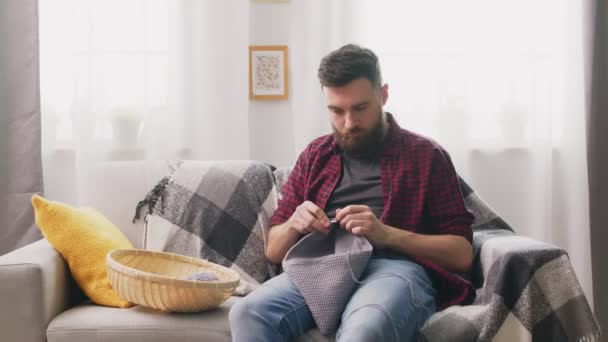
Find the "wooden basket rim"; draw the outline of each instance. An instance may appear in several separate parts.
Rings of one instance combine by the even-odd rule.
[[[201,259],[169,252],[154,251],[139,249],[119,249],[110,251],[106,256],[106,263],[112,270],[129,277],[158,284],[180,287],[184,287],[206,289],[227,289],[234,288],[240,283],[240,276],[234,271],[224,266]],[[142,271],[122,264],[115,260],[115,257],[129,254],[142,255],[165,259],[185,262],[212,269],[217,268],[227,273],[232,280],[198,281],[161,275],[149,272]]]

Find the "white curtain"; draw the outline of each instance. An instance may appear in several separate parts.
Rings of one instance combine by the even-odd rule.
[[[386,109],[394,114],[402,127],[433,137],[450,152],[458,171],[484,199],[511,223],[518,233],[554,243],[566,249],[588,298],[592,300],[589,240],[588,195],[585,144],[585,121],[582,13],[581,2],[564,0],[512,1],[489,1],[471,0],[449,1],[336,0],[332,1],[294,1],[292,27],[293,64],[304,64],[303,69],[293,71],[293,107],[295,147],[299,153],[311,138],[330,131],[327,116],[309,114],[314,110],[324,112],[316,71],[320,57],[346,43],[357,43],[375,50],[380,59],[384,79],[389,85],[389,98]]]
[[[193,159],[245,159],[249,157],[247,84],[243,77],[247,72],[247,49],[249,37],[249,0],[216,1],[130,0],[40,0],[41,87],[43,132],[43,154],[46,194],[54,199],[78,203],[78,194],[88,190],[80,188],[79,176],[99,162],[119,160],[188,158]]]
[[[327,115],[321,115],[326,112],[321,93],[317,72],[320,60],[330,51],[344,44],[346,40],[342,39],[342,29],[349,27],[345,22],[349,16],[351,1],[345,0],[310,0],[306,1],[292,1],[290,26],[291,37],[290,48],[292,52],[291,65],[298,66],[292,69],[292,93],[291,97],[294,146],[294,156],[298,155],[312,139],[331,131]]]
[[[371,48],[379,55],[385,80],[389,85],[388,108],[403,127],[432,137],[449,150],[460,175],[521,234],[557,244],[567,250],[586,295],[592,301],[589,246],[588,192],[585,154],[582,9],[579,1],[559,0],[514,1],[294,0],[279,4],[258,3],[247,0],[213,1],[129,0],[40,0],[43,143],[46,194],[55,198],[77,202],[78,174],[95,162],[107,160],[173,158],[214,159],[247,159],[253,146],[249,134],[274,136],[274,130],[287,130],[285,146],[294,146],[293,160],[312,138],[330,131],[316,72],[320,58],[330,51],[352,41]],[[285,102],[249,107],[247,97],[247,46],[252,38],[263,40],[249,24],[251,6],[289,6],[290,21],[276,29],[290,31],[288,40],[265,45],[289,45],[291,76],[290,120],[277,121],[275,128],[248,121],[264,114],[247,111],[285,110]]]

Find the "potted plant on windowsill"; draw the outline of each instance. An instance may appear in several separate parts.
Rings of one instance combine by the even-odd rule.
[[[134,107],[120,106],[112,109],[110,115],[114,146],[119,149],[133,149],[137,147],[143,118],[141,111]]]

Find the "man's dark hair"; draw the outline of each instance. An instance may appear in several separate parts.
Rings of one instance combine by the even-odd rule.
[[[371,50],[352,44],[348,44],[330,53],[322,59],[318,71],[318,76],[322,86],[331,87],[341,87],[358,78],[364,77],[372,83],[373,87],[379,89],[382,85],[382,80],[379,62],[377,57]]]

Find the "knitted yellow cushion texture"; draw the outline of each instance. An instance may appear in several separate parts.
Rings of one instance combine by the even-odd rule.
[[[47,200],[35,194],[31,199],[35,212],[35,220],[43,235],[56,250],[60,253],[67,263],[74,279],[87,296],[96,304],[113,307],[127,308],[134,305],[119,296],[113,291],[107,275],[105,257],[110,250],[134,248],[125,235],[105,217],[93,208],[75,208],[63,203]]]

